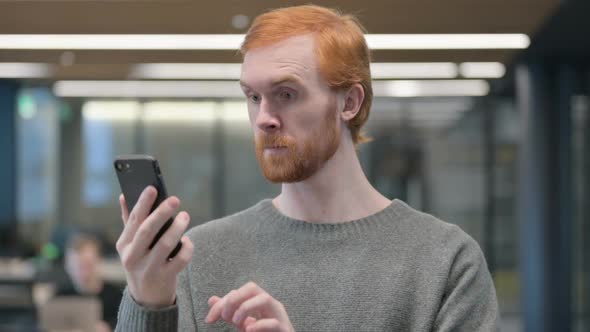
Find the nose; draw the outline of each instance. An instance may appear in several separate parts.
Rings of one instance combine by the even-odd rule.
[[[275,132],[279,130],[281,126],[280,120],[277,116],[276,112],[271,109],[271,105],[263,100],[260,104],[258,112],[256,116],[256,125],[260,130],[270,134]]]

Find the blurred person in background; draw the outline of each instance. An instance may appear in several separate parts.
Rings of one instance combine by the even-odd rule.
[[[98,298],[102,304],[103,321],[98,324],[97,331],[112,331],[116,324],[118,307],[122,296],[122,290],[104,280],[101,274],[100,267],[102,262],[101,243],[98,238],[90,234],[82,233],[75,233],[68,238],[64,251],[64,268],[67,274],[69,280],[58,286],[56,296],[90,296]]]
[[[250,122],[253,128],[257,158],[264,175],[269,181],[282,184],[281,194],[273,199],[267,199],[244,211],[194,227],[183,237],[190,218],[187,212],[178,212],[172,225],[150,251],[150,243],[162,225],[178,211],[181,201],[172,195],[150,213],[157,193],[152,186],[145,189],[132,211],[127,211],[124,196],[120,197],[124,229],[116,245],[126,273],[127,285],[120,308],[117,330],[132,331],[273,331],[493,331],[498,329],[498,308],[494,286],[483,255],[477,242],[459,228],[413,209],[403,202],[384,197],[368,181],[361,167],[356,151],[358,145],[368,140],[360,131],[368,117],[372,98],[369,52],[360,23],[354,17],[316,6],[301,6],[274,10],[256,17],[240,49],[244,57],[240,83],[247,100]],[[183,248],[173,259],[167,257],[179,240]]]

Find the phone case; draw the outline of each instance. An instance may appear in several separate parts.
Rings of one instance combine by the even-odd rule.
[[[121,189],[125,197],[128,211],[132,211],[140,196],[143,191],[147,186],[152,185],[157,189],[158,195],[149,213],[154,211],[160,203],[164,201],[167,197],[167,192],[158,162],[154,157],[147,155],[123,155],[117,157],[114,163],[115,169]],[[164,225],[155,236],[149,247],[151,249],[172,223],[174,219],[170,218]],[[177,254],[181,247],[180,241],[168,258],[172,258]]]

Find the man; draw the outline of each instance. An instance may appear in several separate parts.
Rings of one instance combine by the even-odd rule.
[[[494,287],[483,256],[477,243],[457,227],[414,210],[399,200],[389,200],[376,191],[367,180],[360,166],[355,146],[367,140],[359,131],[368,117],[372,96],[368,51],[361,26],[354,18],[318,6],[301,6],[271,11],[258,17],[249,30],[241,49],[244,58],[240,83],[248,101],[248,110],[255,137],[257,159],[266,178],[283,186],[280,195],[234,215],[203,224],[182,235],[189,222],[189,214],[180,211],[171,227],[151,251],[147,249],[157,231],[179,208],[180,200],[172,196],[149,215],[156,193],[153,187],[146,188],[130,215],[125,208],[124,196],[120,198],[125,226],[117,245],[127,275],[128,287],[121,305],[118,331],[224,331],[228,330],[253,331],[487,331],[497,329],[498,311]],[[184,247],[174,259],[165,259],[180,238]]]
[[[97,238],[88,234],[78,233],[71,236],[66,243],[64,259],[64,267],[70,282],[66,285],[60,285],[56,295],[61,296],[91,296],[99,299],[102,306],[103,319],[98,325],[96,331],[110,331],[116,326],[118,306],[121,301],[122,293],[121,289],[104,281],[99,270],[102,259],[101,250],[101,244]]]

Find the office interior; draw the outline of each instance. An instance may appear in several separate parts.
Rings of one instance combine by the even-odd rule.
[[[370,182],[387,197],[401,199],[413,207],[460,226],[481,245],[497,290],[503,331],[590,331],[590,46],[590,2],[581,0],[445,1],[359,1],[315,1],[314,3],[357,15],[367,30],[375,99],[365,131],[374,140],[358,149],[362,165]],[[238,84],[240,69],[239,43],[253,18],[271,8],[309,3],[305,1],[148,1],[2,1],[0,9],[0,331],[38,330],[38,307],[51,296],[53,276],[63,262],[64,244],[69,233],[82,230],[100,237],[105,258],[100,270],[104,278],[124,287],[125,277],[114,246],[123,227],[118,201],[120,190],[112,163],[119,154],[149,154],[158,158],[169,192],[181,198],[194,226],[241,210],[279,193],[280,187],[265,180],[257,165],[245,101]]]

